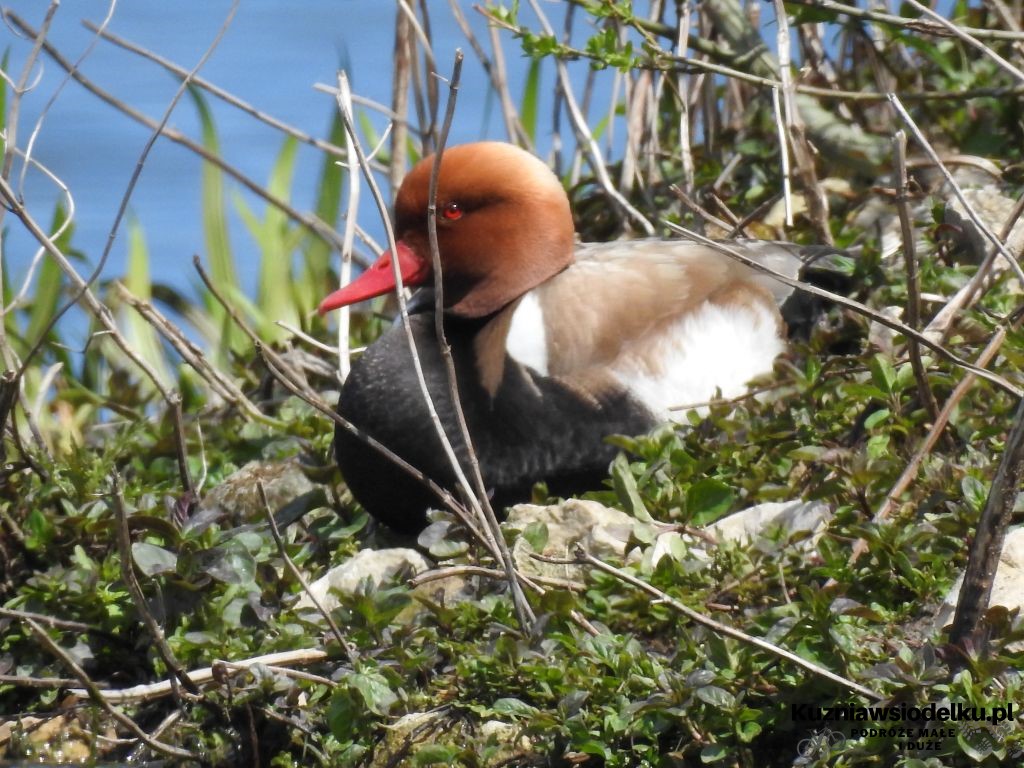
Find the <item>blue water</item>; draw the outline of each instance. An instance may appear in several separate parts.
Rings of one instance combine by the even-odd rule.
[[[334,84],[339,66],[347,68],[355,92],[388,105],[390,98],[395,3],[378,0],[316,0],[290,4],[279,0],[243,0],[228,32],[200,75],[257,107],[313,135],[325,138],[335,107],[332,96],[314,90],[315,83]],[[66,83],[43,121],[33,155],[66,183],[73,194],[76,208],[74,246],[88,258],[87,273],[102,252],[124,190],[151,133],[73,82]],[[187,292],[195,282],[190,257],[204,252],[200,206],[200,160],[187,150],[163,139],[153,148],[131,200],[130,211],[144,231],[151,256],[153,278]],[[178,0],[174,3],[121,0],[108,29],[187,68],[194,66],[215,36],[231,5],[224,0]],[[467,54],[452,142],[505,137],[497,107],[492,108],[485,75],[443,2],[432,5],[435,53],[442,71],[449,72],[457,46]],[[162,68],[101,40],[80,67],[83,74],[124,102],[159,120],[179,83]],[[209,96],[225,159],[262,184],[267,181],[284,137],[247,115]],[[82,18],[101,24],[109,5],[98,0],[65,0],[58,9],[48,38],[68,59],[76,60],[92,41],[92,34],[81,25]],[[30,78],[36,84],[23,101],[17,144],[23,147],[42,110],[64,81],[64,72],[44,54]],[[232,244],[253,290],[256,249],[234,210],[234,198],[240,195],[259,216],[265,205],[228,181],[228,204],[232,214]],[[4,260],[5,277],[16,285],[27,269],[36,245],[21,232],[21,225],[8,214],[5,220],[8,237]],[[298,209],[310,210],[322,156],[313,148],[301,146],[291,199]],[[22,189],[30,212],[48,225],[58,194],[50,181],[32,171]],[[196,140],[200,133],[192,101],[187,96],[180,101],[168,123]],[[18,78],[31,44],[8,29],[0,32],[10,53],[9,73]],[[14,0],[5,4],[37,28],[49,4],[40,0]],[[123,226],[102,275],[116,278],[124,273],[127,233]],[[506,47],[513,79],[521,84],[526,64],[513,40]],[[360,213],[361,224],[379,237],[382,230],[368,201]],[[487,41],[484,21],[467,6],[466,13],[481,39]],[[386,126],[386,118],[367,112],[378,132]]]

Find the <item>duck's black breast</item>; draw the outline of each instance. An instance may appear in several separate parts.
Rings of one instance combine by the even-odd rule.
[[[534,482],[545,481],[553,494],[566,495],[598,488],[616,451],[602,439],[613,433],[637,434],[654,427],[655,417],[625,391],[604,392],[599,398],[584,397],[557,379],[542,376],[506,357],[502,380],[493,397],[481,386],[476,369],[472,341],[482,322],[447,319],[445,330],[455,363],[461,402],[484,480],[496,509],[528,499]],[[396,323],[355,362],[343,388],[338,413],[446,489],[455,491],[455,476],[428,411],[416,377],[404,327]],[[353,495],[373,516],[399,531],[416,532],[424,528],[426,508],[441,504],[427,486],[340,426],[336,431],[336,453],[339,466]],[[433,312],[412,315],[410,319],[426,382],[439,418],[469,478],[466,446],[458,429],[447,377],[436,341]]]

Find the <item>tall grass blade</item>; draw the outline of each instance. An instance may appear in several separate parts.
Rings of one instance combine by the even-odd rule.
[[[221,169],[210,163],[204,162],[202,167],[201,186],[202,221],[206,250],[206,260],[212,279],[226,295],[233,297],[242,293],[230,241],[225,201],[224,177]],[[245,345],[240,333],[234,327],[225,311],[213,297],[204,292],[203,299],[211,321],[209,325],[218,330],[215,335],[208,337],[214,364],[221,368],[227,363],[229,351],[242,352]],[[200,120],[203,146],[213,154],[220,155],[219,141],[211,111],[200,91],[191,87],[188,92],[192,98]]]
[[[305,233],[290,223],[285,213],[273,206],[266,206],[264,219],[257,219],[240,194],[235,196],[236,207],[260,251],[259,282],[257,288],[257,312],[256,323],[262,338],[270,342],[282,340],[288,332],[276,325],[276,320],[297,326],[299,318],[293,286],[293,259]],[[289,137],[285,141],[272,170],[266,190],[281,200],[290,200],[298,143],[296,139]]]
[[[58,265],[51,258],[45,258],[40,265],[23,338],[28,345],[35,344],[57,310],[64,282],[64,276]],[[64,253],[69,253],[71,246],[71,239],[74,228],[73,223],[53,243]],[[59,202],[55,209],[52,223],[49,232],[56,232],[67,218],[67,211]],[[67,351],[60,347],[56,347],[59,357],[67,363]],[[57,340],[56,331],[51,331],[50,336],[51,340]]]
[[[322,238],[311,233],[305,241],[302,267],[295,281],[296,299],[300,314],[304,315],[317,306],[325,291],[330,288],[330,271],[332,264],[332,246]],[[323,221],[336,229],[340,218],[340,208],[343,192],[344,170],[335,156],[324,154],[317,189],[315,209],[317,216]],[[329,140],[334,146],[342,146],[344,139],[344,126],[340,116],[335,113],[331,124]]]
[[[129,307],[124,307],[122,314],[122,322],[125,329],[125,335],[131,345],[152,368],[162,383],[169,385],[174,379],[165,349],[156,331],[140,314]],[[127,271],[123,282],[126,288],[139,299],[150,301],[152,297],[152,288],[150,274],[150,256],[142,227],[136,219],[131,218],[128,223],[128,256]],[[142,385],[149,390],[154,386],[148,379],[142,379]]]
[[[541,59],[533,59],[530,64],[524,85],[520,107],[520,117],[521,123],[532,144],[536,147],[541,63]]]

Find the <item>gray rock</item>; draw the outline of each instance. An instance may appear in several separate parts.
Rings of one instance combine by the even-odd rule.
[[[798,533],[808,533],[814,541],[822,533],[832,517],[831,509],[822,502],[792,500],[784,502],[766,502],[727,516],[708,526],[706,531],[720,541],[744,541],[753,542],[770,535],[780,528],[786,540]]]
[[[329,611],[338,607],[339,601],[334,591],[349,595],[367,594],[429,569],[432,565],[424,556],[415,550],[404,548],[378,550],[366,549],[360,551],[346,562],[332,569],[325,575],[310,585],[310,590],[324,608]],[[316,609],[310,595],[304,593],[296,605],[297,610]]]
[[[406,714],[387,727],[387,732],[370,765],[374,768],[381,768],[385,766],[413,764],[418,747],[435,744],[452,744],[464,747],[468,745],[473,747],[475,752],[480,753],[487,747],[496,747],[480,765],[485,766],[498,766],[516,764],[516,760],[530,754],[532,745],[529,739],[523,735],[519,727],[502,721],[492,720],[473,725],[462,718],[453,721],[444,711]]]
[[[280,461],[252,461],[229,476],[222,482],[207,493],[199,505],[200,511],[207,512],[216,510],[236,524],[265,520],[265,509],[259,495],[257,484],[262,482],[271,509],[275,512],[301,496],[319,491],[304,473],[297,459]]]
[[[597,502],[573,499],[557,505],[543,506],[525,504],[514,506],[502,527],[520,534],[530,526],[543,524],[547,529],[547,540],[539,554],[524,536],[518,535],[512,547],[512,555],[517,567],[525,575],[578,582],[582,577],[581,567],[572,565],[544,563],[533,558],[532,553],[557,558],[570,559],[577,544],[596,557],[621,561],[636,520],[620,510],[609,508]]]
[[[1002,606],[1009,610],[1024,610],[1024,525],[1010,530],[1007,534],[994,578],[989,607]],[[934,621],[935,630],[940,630],[950,624],[953,620],[964,577],[962,573],[937,611]],[[1024,643],[1016,643],[1011,646],[1018,650],[1024,647]]]

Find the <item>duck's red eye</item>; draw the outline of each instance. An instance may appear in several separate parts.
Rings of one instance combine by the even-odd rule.
[[[445,219],[452,221],[460,219],[464,212],[457,202],[448,202],[442,210],[442,214]]]

